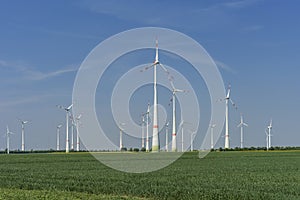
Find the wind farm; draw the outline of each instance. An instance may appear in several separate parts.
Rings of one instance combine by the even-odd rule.
[[[110,150],[111,151],[122,151],[135,148],[140,151],[151,152],[159,152],[164,149],[165,152],[169,152],[168,146],[171,146],[171,152],[178,152],[178,145],[180,145],[180,152],[185,152],[184,129],[185,125],[192,124],[183,120],[181,116],[178,120],[177,117],[176,101],[178,93],[186,93],[189,91],[176,88],[174,84],[174,77],[166,67],[159,62],[159,47],[158,40],[156,37],[155,44],[155,58],[153,63],[140,70],[142,73],[152,68],[153,68],[153,106],[149,102],[146,111],[141,114],[142,121],[139,125],[141,128],[141,146],[132,146],[124,145],[124,134],[126,131],[124,128],[125,123],[118,123],[119,135],[119,148]],[[62,126],[66,126],[65,133],[66,143],[64,148],[66,153],[73,151],[80,151],[80,143],[79,128],[81,124],[80,119],[81,121],[82,114],[78,114],[75,118],[72,108],[73,108],[73,103],[67,107],[57,105],[57,108],[64,110],[66,114],[66,120],[65,124],[59,124],[56,128],[56,151],[61,151],[60,138],[61,135],[60,130]],[[166,79],[170,86],[172,109],[171,122],[172,130],[170,141],[168,131],[170,123],[166,122],[161,131],[158,127],[158,117],[159,119],[158,109],[157,73],[157,67],[160,67],[166,75],[164,78]],[[220,103],[225,102],[225,111],[224,115],[225,117],[224,136],[225,140],[224,145],[219,147],[221,149],[230,150],[230,139],[229,135],[230,129],[229,122],[232,121],[229,114],[230,104],[237,110],[237,106],[233,101],[231,97],[231,85],[229,84],[227,88],[225,99],[220,99]],[[237,126],[240,130],[240,142],[239,149],[249,148],[249,146],[245,148],[244,137],[244,127],[248,127],[248,124],[244,122],[242,114],[240,116],[240,122]],[[21,151],[25,152],[25,126],[30,121],[18,119],[21,124]],[[216,124],[211,124],[208,126],[210,133],[210,150],[216,150],[215,144],[219,138],[215,138],[213,129],[216,127]],[[271,118],[270,123],[265,131],[266,137],[266,150],[268,150],[272,147],[271,142],[272,120]],[[191,151],[196,150],[204,150],[194,145],[194,139],[198,131],[197,130],[192,132],[190,137],[191,141],[189,147]],[[163,129],[165,132],[165,146],[161,148],[160,133]],[[9,137],[10,133],[7,126],[7,140],[9,141]],[[70,143],[69,132],[71,128],[71,145]],[[179,130],[181,138],[178,140],[177,135]],[[7,143],[7,152],[9,152],[9,142]],[[151,125],[152,130],[148,130]],[[100,148],[96,151],[102,151]],[[154,109],[151,112],[150,108]],[[83,151],[87,151],[84,148]]]

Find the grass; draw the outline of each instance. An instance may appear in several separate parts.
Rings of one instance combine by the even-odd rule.
[[[177,161],[164,169],[155,172],[140,174],[123,173],[109,168],[98,162],[94,157],[87,153],[54,154],[22,154],[0,155],[0,199],[125,199],[300,199],[300,151],[278,151],[270,152],[259,151],[255,152],[213,152],[204,158],[199,160],[196,152],[186,153]]]

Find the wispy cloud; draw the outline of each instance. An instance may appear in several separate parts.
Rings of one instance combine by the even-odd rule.
[[[257,0],[236,0],[238,1],[227,2],[220,4],[222,5],[229,8],[244,8],[252,5],[256,3],[257,2],[259,1]]]
[[[90,35],[86,34],[79,34],[74,32],[70,32],[58,30],[53,30],[41,28],[38,28],[40,29],[36,29],[47,34],[61,36],[65,37],[69,37],[83,39],[94,39],[99,40],[99,36]]]
[[[232,68],[226,64],[220,61],[216,60],[214,60],[214,61],[218,68],[219,68],[225,71],[232,73],[232,74],[236,74],[237,72]]]
[[[69,66],[59,69],[53,71],[45,72],[40,71],[33,68],[34,67],[29,67],[29,65],[19,61],[17,62],[13,62],[2,60],[0,60],[0,67],[5,67],[5,68],[10,70],[10,72],[15,73],[15,75],[22,78],[26,80],[38,81],[47,79],[63,75],[64,74],[75,72],[78,70],[78,67],[77,67],[73,65]]]
[[[238,21],[231,13],[232,11],[246,8],[256,4],[255,3],[262,0],[234,0],[229,2],[227,1],[195,1],[184,3],[175,3],[173,4],[167,1],[151,2],[133,0],[130,4],[125,4],[118,0],[102,1],[89,0],[82,2],[77,2],[76,5],[91,12],[103,15],[123,21],[137,22],[142,25],[151,26],[163,26],[173,28],[181,28],[193,30],[197,27],[197,31],[210,31],[218,29],[224,29],[224,27],[235,26],[236,21]],[[196,24],[196,26],[185,26],[188,24]]]
[[[68,73],[77,71],[77,68],[64,68],[66,69],[61,69],[54,71],[49,72],[45,72],[30,70],[25,71],[26,77],[27,79],[32,80],[42,80],[47,79],[58,76]]]

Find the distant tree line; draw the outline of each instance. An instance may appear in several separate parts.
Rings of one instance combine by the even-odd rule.
[[[267,151],[267,148],[265,147],[249,147],[241,148],[237,147],[228,149],[225,149],[221,147],[217,149],[211,149],[212,153],[214,151],[224,152],[222,151]],[[59,152],[63,153],[66,151],[64,150],[60,150],[58,151],[53,149],[45,150],[34,150],[32,149],[28,151],[14,150],[10,150],[10,154],[19,154],[38,153],[50,153]],[[282,147],[278,146],[274,146],[276,147],[271,147],[270,146],[269,151],[284,150],[300,150],[300,147],[284,146]],[[120,150],[123,152],[144,152],[147,150],[144,148],[140,148],[142,149],[130,147],[128,150],[126,147],[124,147]],[[89,150],[92,152],[119,152],[119,150]],[[7,153],[7,149],[0,151],[0,154],[5,154]],[[88,150],[81,150],[78,152],[88,152]],[[70,152],[76,152],[78,151],[70,150]]]
[[[227,149],[225,149],[221,147],[217,149],[211,149],[211,151],[267,151],[267,148],[265,147],[248,147],[242,148],[238,147]],[[280,147],[282,146],[274,146],[276,147],[271,147],[270,146],[269,151],[280,150],[300,150],[300,147],[284,146]]]

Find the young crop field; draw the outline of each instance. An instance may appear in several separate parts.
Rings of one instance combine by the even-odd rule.
[[[78,153],[20,154],[0,155],[0,199],[125,199],[290,199],[300,199],[300,151],[252,151],[250,152],[211,152],[204,159],[199,159],[196,152],[186,153],[179,159],[168,167],[151,173],[135,174],[120,172],[105,166],[88,153]]]

